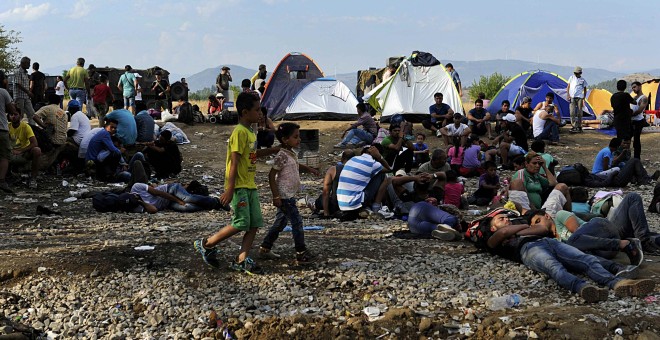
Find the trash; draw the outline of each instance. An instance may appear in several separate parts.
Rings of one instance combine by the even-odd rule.
[[[315,314],[319,312],[321,310],[318,308],[313,307],[310,307],[302,309],[302,313],[307,314]]]
[[[65,203],[70,203],[78,200],[78,198],[72,196],[72,197],[67,198],[62,201]]]
[[[69,184],[69,182],[65,180],[62,180],[62,185],[63,187],[67,187]]]
[[[499,310],[520,306],[523,302],[523,298],[518,294],[509,294],[511,295],[506,295],[492,298],[488,301],[487,306],[489,309],[494,311]]]
[[[470,336],[475,333],[471,330],[471,327],[469,323],[465,323],[461,324],[459,329],[459,333],[463,335]]]
[[[482,215],[482,211],[477,209],[471,209],[473,210],[468,210],[468,214],[470,215],[477,216]]]
[[[202,180],[208,182],[212,180],[213,178],[214,180],[214,177],[209,175],[203,175],[202,178]]]
[[[133,248],[136,250],[141,251],[154,250],[155,248],[155,246],[152,246],[146,245],[144,246],[140,246]]]
[[[644,298],[644,301],[648,303],[653,303],[658,301],[658,298],[655,296],[651,296],[653,295],[649,296],[648,296]]]
[[[499,318],[503,323],[507,325],[510,324],[512,320],[510,316],[502,316],[504,317],[499,317]]]
[[[379,314],[381,314],[381,310],[377,307],[365,307],[362,311],[367,315],[368,319],[370,322],[378,320],[383,317]]]
[[[623,333],[623,332],[622,328],[616,328],[615,330],[615,334],[618,335],[622,335]]]
[[[53,203],[53,207],[58,207],[59,205],[57,203]]]
[[[325,228],[322,226],[304,226],[303,229],[305,231],[311,231],[322,230]],[[292,227],[288,225],[283,230],[283,232],[290,232],[292,231]]]
[[[204,166],[203,165],[197,164],[192,167],[196,168],[200,168]]]
[[[38,267],[38,272],[43,272],[47,270],[47,268],[45,267]]]

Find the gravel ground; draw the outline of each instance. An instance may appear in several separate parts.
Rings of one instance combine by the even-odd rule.
[[[528,268],[478,251],[468,242],[448,243],[431,239],[402,239],[394,236],[407,228],[404,221],[366,220],[346,223],[312,219],[303,208],[304,224],[324,226],[323,230],[305,232],[309,248],[320,255],[319,263],[304,267],[295,267],[292,239],[284,232],[275,247],[283,259],[259,262],[267,270],[265,275],[251,276],[205,266],[192,247],[193,239],[211,234],[229,221],[229,214],[215,211],[186,214],[168,212],[152,214],[95,213],[88,198],[65,203],[71,191],[100,189],[104,185],[84,178],[65,178],[69,185],[64,188],[61,177],[46,177],[39,191],[22,190],[1,200],[0,261],[0,333],[36,337],[96,339],[307,338],[533,338],[653,338],[660,330],[660,290],[645,298],[616,299],[612,293],[608,301],[590,305]],[[184,128],[193,142],[182,147],[185,159],[181,182],[203,177],[213,192],[222,189],[225,149],[230,127],[203,125]],[[608,136],[590,132],[577,136],[565,136],[566,146],[548,148],[564,165],[579,161],[590,166],[595,153],[607,143]],[[304,127],[320,128],[323,170],[336,159],[331,148],[346,122],[301,122]],[[525,298],[519,308],[491,312],[485,305],[491,297],[517,292]],[[268,166],[262,162],[257,169],[266,224],[275,218],[267,183]],[[647,256],[640,275],[659,281],[660,257]],[[228,262],[238,251],[240,235],[221,245],[221,255]],[[317,195],[321,188],[320,178],[303,175],[304,194]],[[652,171],[660,167],[659,157],[644,150],[645,166]],[[36,205],[44,205],[63,214],[55,217],[35,215]],[[640,193],[648,205],[653,186],[625,188]],[[648,215],[652,230],[660,232],[658,213]],[[643,145],[656,145],[660,135],[643,135]],[[135,247],[151,245],[154,250],[139,251]],[[442,146],[438,139],[429,139],[430,146]],[[257,245],[264,235],[264,229],[257,235]],[[364,310],[375,312],[370,321]],[[474,178],[467,185],[476,186]]]

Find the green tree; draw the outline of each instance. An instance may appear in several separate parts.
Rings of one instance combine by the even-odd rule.
[[[496,72],[489,76],[481,76],[478,82],[474,81],[473,82],[468,92],[471,99],[476,101],[479,93],[484,93],[486,99],[493,99],[499,90],[505,85],[509,78],[503,75]]]
[[[18,64],[20,56],[20,50],[14,46],[22,41],[18,32],[11,30],[6,30],[4,25],[0,24],[0,70],[8,71],[16,67]]]
[[[607,90],[612,93],[616,93],[617,91],[616,87],[617,79],[613,79],[605,81],[604,81],[594,85],[588,87],[591,89],[603,89]]]

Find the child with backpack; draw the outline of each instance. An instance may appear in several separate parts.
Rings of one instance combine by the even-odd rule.
[[[230,264],[231,269],[252,275],[262,273],[262,269],[248,256],[258,229],[263,226],[263,222],[255,179],[256,173],[256,158],[273,154],[279,151],[279,147],[264,149],[256,149],[256,135],[250,125],[257,123],[261,113],[259,98],[249,93],[240,93],[236,101],[236,105],[239,116],[239,123],[234,129],[229,139],[226,158],[225,191],[220,197],[221,205],[231,204],[232,216],[231,224],[224,227],[207,239],[199,239],[194,242],[194,247],[201,255],[204,262],[213,267],[218,267],[219,263],[216,257],[218,250],[215,245],[242,231],[246,232],[243,237],[239,255]]]
[[[300,126],[294,123],[283,123],[278,126],[276,136],[281,145],[281,149],[275,157],[272,168],[269,174],[269,182],[273,197],[273,204],[277,209],[275,220],[261,244],[259,254],[261,258],[277,259],[281,256],[272,251],[273,244],[287,224],[287,221],[291,222],[292,232],[296,253],[296,263],[301,264],[307,264],[314,261],[315,257],[307,248],[304,242],[303,226],[301,217],[296,204],[295,194],[300,190],[300,170],[319,175],[318,170],[298,163],[296,153],[292,150],[300,145]]]

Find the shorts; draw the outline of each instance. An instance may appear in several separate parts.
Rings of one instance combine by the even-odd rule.
[[[9,160],[11,157],[11,152],[13,143],[11,141],[9,134],[9,132],[1,129],[0,134],[0,159],[5,159]]]
[[[510,145],[509,152],[509,157],[512,156],[525,154],[525,150],[521,147],[515,144],[511,143]]]
[[[257,189],[237,188],[234,193],[231,203],[230,203],[233,213],[231,221],[231,225],[235,228],[242,231],[247,231],[251,228],[260,228],[264,226]]]
[[[558,211],[563,210],[563,207],[567,200],[563,193],[559,190],[553,189],[550,193],[544,204],[542,206],[551,217],[554,219]]]
[[[129,96],[131,97],[124,97],[124,107],[135,107],[135,97],[133,96]]]
[[[510,202],[511,201],[520,204],[520,205],[523,209],[530,210],[531,208],[529,198],[526,192],[524,191],[513,190],[509,190],[508,193]]]
[[[19,155],[16,155],[12,154],[10,158],[10,163],[13,164],[22,164],[27,163],[32,161],[33,157],[33,155],[31,151],[27,151]]]

